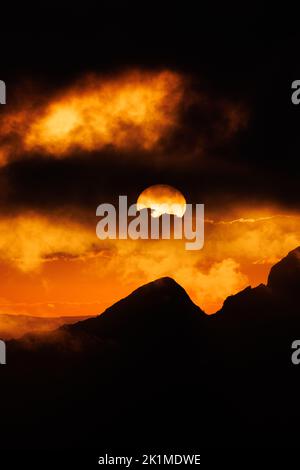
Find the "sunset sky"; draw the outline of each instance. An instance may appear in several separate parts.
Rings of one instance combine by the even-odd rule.
[[[14,26],[24,34],[24,44],[11,42],[3,57],[0,79],[6,80],[8,93],[6,105],[0,107],[0,313],[23,314],[42,316],[95,315],[142,284],[162,276],[171,276],[185,288],[193,300],[208,313],[218,311],[226,297],[248,286],[266,282],[270,266],[300,244],[299,179],[297,164],[300,149],[297,139],[296,109],[291,109],[289,99],[290,68],[281,66],[292,54],[293,38],[282,38],[281,45],[265,58],[268,41],[262,48],[259,28],[252,32],[252,22],[246,18],[243,25],[233,25],[229,30],[217,22],[214,32],[203,22],[200,29],[197,20],[181,37],[175,27],[183,20],[181,11],[162,11],[158,19],[151,11],[142,28],[129,13],[124,23],[122,9],[106,7],[99,25],[96,20],[87,20],[76,7],[68,14],[71,18],[66,31],[64,22],[48,7],[55,20],[49,30],[43,31],[43,24],[35,25],[29,34],[20,23]],[[205,245],[201,251],[186,251],[182,240],[99,240],[96,235],[96,207],[103,202],[117,203],[119,195],[128,195],[129,204],[135,203],[143,189],[156,184],[171,185],[182,193],[188,203],[205,205]],[[266,62],[274,73],[271,79],[265,77]],[[82,30],[82,40],[72,39],[80,26]],[[113,25],[114,35],[110,35],[107,25]],[[154,36],[151,22],[157,21]],[[240,40],[234,40],[238,31]]]

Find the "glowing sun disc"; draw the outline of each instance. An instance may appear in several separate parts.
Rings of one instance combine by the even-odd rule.
[[[182,218],[186,210],[186,202],[185,198],[180,191],[173,187],[168,185],[158,184],[160,185],[154,185],[147,188],[139,195],[137,202],[137,209],[140,210],[147,208],[151,209],[151,213],[152,217],[159,217],[163,214],[168,214],[175,215]]]

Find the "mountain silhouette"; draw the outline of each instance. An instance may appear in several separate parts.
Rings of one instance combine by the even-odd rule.
[[[273,291],[275,295],[288,297],[289,295],[294,296],[298,296],[300,289],[300,247],[298,247],[292,251],[284,258],[275,265],[272,268],[269,275],[268,280],[267,286]]]
[[[170,277],[165,277],[149,283],[137,289],[124,299],[121,300],[97,317],[79,322],[73,325],[63,327],[64,330],[70,333],[83,332],[105,339],[116,339],[128,342],[136,341],[145,343],[146,340],[151,342],[159,338],[167,336],[169,339],[173,336],[179,334],[183,335],[186,325],[192,324],[197,325],[206,319],[205,313],[197,306],[193,303],[183,288]]]
[[[284,258],[271,268],[267,284],[262,284],[254,288],[248,287],[236,295],[230,296],[226,299],[222,308],[213,317],[214,323],[219,321],[227,326],[237,327],[256,328],[263,329],[267,327],[273,330],[277,328],[286,329],[296,328],[298,332],[299,316],[300,268],[300,246],[292,251]]]
[[[4,407],[1,416],[4,431],[0,441],[3,448],[91,448],[98,445],[112,447],[154,449],[172,448],[235,447],[292,446],[299,440],[297,396],[300,383],[300,370],[291,361],[291,343],[300,337],[299,286],[299,247],[272,268],[266,285],[246,289],[226,299],[220,311],[210,317],[193,303],[183,288],[170,278],[162,278],[141,287],[109,308],[99,316],[61,327],[50,333],[24,335],[22,339],[9,342],[7,346],[7,365],[1,369],[0,383]]]

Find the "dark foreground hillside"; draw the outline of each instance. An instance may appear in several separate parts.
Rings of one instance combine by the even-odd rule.
[[[172,278],[163,278],[142,287],[108,309],[98,317],[79,322],[42,335],[28,335],[20,340],[9,342],[7,348],[7,365],[0,369],[1,401],[1,448],[86,448],[91,447],[164,448],[283,446],[294,446],[300,438],[298,396],[300,381],[300,366],[291,364],[292,341],[300,338],[300,310],[299,303],[300,273],[300,249],[298,248],[272,268],[267,285],[249,288],[226,300],[222,309],[216,315],[208,316],[192,302],[184,290]]]

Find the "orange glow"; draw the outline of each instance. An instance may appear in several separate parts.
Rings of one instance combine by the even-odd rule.
[[[64,158],[70,155],[74,150],[85,151],[92,151],[99,150],[108,145],[118,150],[139,149],[150,149],[159,144],[160,139],[166,135],[177,123],[178,106],[183,94],[183,79],[178,74],[168,71],[152,73],[148,72],[134,71],[111,79],[94,76],[84,79],[42,105],[21,106],[24,111],[17,111],[4,116],[1,120],[0,136],[3,140],[0,150],[0,163],[6,164],[12,154],[23,152],[35,152],[59,158]]]
[[[87,256],[88,252],[93,249],[93,245],[95,241],[94,234],[82,226],[68,220],[62,221],[59,223],[54,219],[32,213],[12,218],[4,218],[0,220],[0,259],[13,264],[19,269],[25,272],[32,271],[40,267],[41,263],[50,258],[61,257],[65,255],[70,257],[83,255]]]
[[[300,216],[280,213],[274,209],[254,211],[245,207],[236,211],[233,217],[225,220],[221,216],[206,222],[204,248],[198,252],[191,252],[184,249],[184,240],[98,240],[95,233],[95,227],[77,223],[65,218],[56,219],[28,212],[18,217],[0,219],[0,313],[36,315],[45,317],[71,315],[95,315],[146,282],[167,275],[172,277],[183,286],[194,301],[209,314],[220,308],[225,298],[250,285],[254,286],[266,281],[270,266],[300,244]]]

